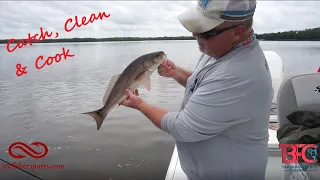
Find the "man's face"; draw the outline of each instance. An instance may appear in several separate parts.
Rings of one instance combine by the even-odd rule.
[[[198,35],[194,33],[193,34],[194,37],[196,37],[200,51],[213,57],[220,57],[224,55],[232,49],[236,41],[239,40],[240,36],[238,33],[244,28],[238,26],[231,29],[225,31],[220,34],[219,34],[208,39],[205,39]],[[221,29],[229,27],[230,25],[228,26],[224,24],[222,24],[218,26],[214,29]]]

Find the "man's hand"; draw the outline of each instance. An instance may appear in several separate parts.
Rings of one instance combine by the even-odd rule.
[[[170,77],[174,79],[180,84],[185,87],[188,79],[192,73],[191,71],[183,69],[175,65],[171,60],[168,60],[164,62],[158,67],[158,72],[160,76],[166,77]]]
[[[139,93],[136,89],[134,93],[132,92],[128,89],[126,89],[126,92],[128,96],[128,98],[120,103],[119,105],[122,105],[136,109],[138,108],[138,106],[144,101],[139,97]]]
[[[175,73],[176,73],[177,69],[175,65],[171,60],[167,60],[158,67],[158,72],[160,76],[167,77],[174,77]]]
[[[141,112],[153,122],[157,127],[161,129],[161,120],[162,118],[168,111],[155,106],[149,104],[142,100],[139,96],[138,90],[135,90],[135,93],[132,92],[128,89],[126,89],[126,92],[128,96],[129,97],[118,105],[122,105],[133,108]]]

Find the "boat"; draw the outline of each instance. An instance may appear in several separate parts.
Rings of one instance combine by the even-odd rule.
[[[269,140],[268,143],[269,153],[268,162],[266,170],[266,180],[320,180],[320,165],[316,167],[309,171],[295,171],[294,168],[289,167],[300,167],[300,164],[291,164],[287,169],[283,167],[282,160],[282,150],[279,146],[279,143],[277,137],[277,131],[279,123],[277,109],[278,111],[277,102],[277,98],[279,89],[285,79],[284,74],[284,69],[283,62],[281,58],[276,52],[272,51],[264,51],[265,56],[267,60],[271,74],[274,91],[275,92],[270,112]],[[177,150],[176,145],[173,150],[173,153],[166,173],[165,180],[187,180],[187,177],[181,168]],[[318,76],[318,77],[320,81],[320,76]],[[320,98],[320,92],[319,95]]]

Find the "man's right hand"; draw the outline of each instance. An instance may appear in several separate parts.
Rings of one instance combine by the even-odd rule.
[[[175,65],[171,60],[167,60],[158,67],[158,72],[160,76],[167,77],[174,77],[175,73],[176,73],[177,69]]]
[[[173,78],[180,84],[185,87],[188,79],[192,73],[192,72],[181,68],[175,65],[171,60],[168,60],[162,64],[158,67],[158,71],[159,75],[165,77],[169,77]]]

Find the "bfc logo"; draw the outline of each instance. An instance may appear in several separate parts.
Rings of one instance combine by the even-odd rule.
[[[48,147],[43,143],[41,142],[34,142],[30,144],[30,145],[43,149],[43,151],[36,151],[36,149],[32,148],[28,145],[22,142],[16,142],[12,144],[11,144],[8,149],[8,153],[9,153],[11,157],[18,159],[24,158],[27,156],[24,156],[27,155],[29,156],[36,159],[42,158],[47,155],[48,151]],[[17,153],[14,152],[15,149],[17,149],[21,150],[26,155],[24,155]]]
[[[318,145],[314,144],[279,144],[279,146],[282,150],[282,163],[298,163],[298,160],[299,156],[301,157],[303,161],[310,164],[318,162],[317,157],[317,151]],[[288,155],[292,157],[291,158],[290,160],[288,159],[287,158]],[[291,151],[288,151],[288,148],[291,148]],[[301,151],[299,150],[300,148],[301,150]],[[307,156],[308,154],[308,158]]]

